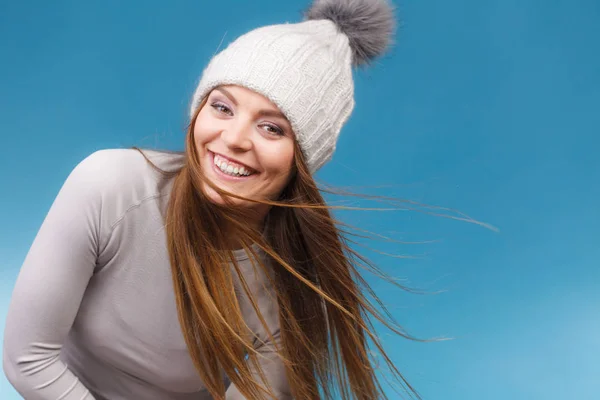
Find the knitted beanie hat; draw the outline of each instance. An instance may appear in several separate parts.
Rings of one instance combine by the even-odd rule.
[[[349,117],[354,106],[354,87],[352,75],[352,67],[366,64],[383,53],[390,45],[395,26],[392,8],[387,0],[315,0],[305,15],[305,20],[299,23],[289,23],[260,27],[239,37],[213,58],[204,71],[192,99],[190,113],[192,117],[205,96],[217,86],[231,84],[243,86],[265,96],[281,110],[289,121],[306,159],[310,172],[314,173],[332,157],[341,128]]]

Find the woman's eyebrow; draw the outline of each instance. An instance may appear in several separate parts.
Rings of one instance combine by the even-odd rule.
[[[288,121],[286,116],[281,112],[277,110],[273,110],[263,109],[258,112],[258,116],[268,117],[272,117],[284,119],[286,121]],[[237,101],[233,95],[227,90],[221,87],[220,87],[215,89],[215,90],[220,92],[224,95],[230,99],[235,106],[239,105]]]
[[[286,121],[288,121],[284,114],[277,110],[269,110],[263,109],[258,112],[258,116],[280,118]]]
[[[230,92],[223,88],[216,88],[215,90],[219,91],[220,92],[224,95],[229,98],[235,106],[238,106],[238,103],[235,98]]]

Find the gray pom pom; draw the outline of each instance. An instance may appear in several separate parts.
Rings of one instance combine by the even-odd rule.
[[[305,17],[310,20],[328,19],[333,21],[348,38],[353,52],[353,61],[355,65],[367,64],[375,58],[383,54],[392,43],[392,39],[395,29],[395,21],[392,7],[388,0],[315,0],[311,7],[306,11]]]

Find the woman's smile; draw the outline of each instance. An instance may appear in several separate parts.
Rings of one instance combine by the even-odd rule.
[[[208,150],[207,153],[209,160],[213,167],[213,169],[218,177],[231,181],[245,181],[254,177],[259,172],[246,165],[232,160],[232,159],[226,157]]]

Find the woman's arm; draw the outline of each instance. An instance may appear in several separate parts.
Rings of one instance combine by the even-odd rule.
[[[29,251],[19,274],[11,299],[4,333],[3,366],[7,378],[19,393],[27,400],[94,400],[87,389],[59,358],[63,342],[71,328],[88,283],[93,274],[98,252],[106,241],[102,236],[100,222],[103,184],[107,174],[102,172],[104,162],[94,153],[79,164],[68,177],[51,207]]]

